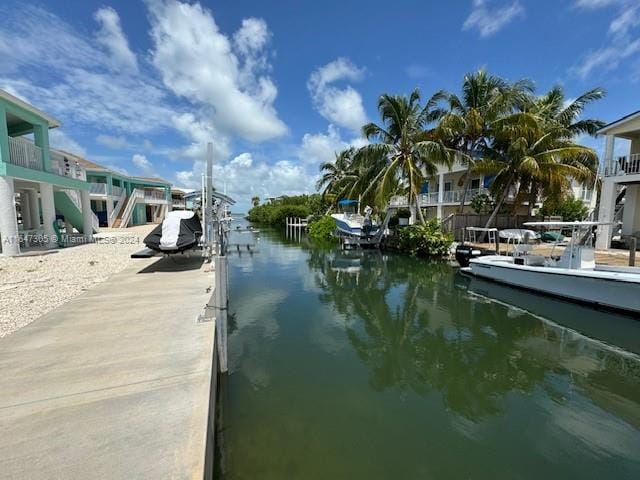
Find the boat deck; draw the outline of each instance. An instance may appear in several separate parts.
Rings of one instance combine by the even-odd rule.
[[[622,266],[628,266],[629,254],[628,250],[596,250],[595,256],[597,264],[603,265]],[[553,254],[554,256],[561,255],[565,248],[564,246],[555,246],[555,248],[551,245],[542,243],[533,245],[533,251],[529,253],[547,256]],[[510,254],[513,250],[512,244],[508,246],[505,243],[500,243],[500,253],[504,254],[508,251]],[[472,245],[481,248],[492,249],[496,247],[492,244],[484,243],[473,243]],[[640,267],[640,253],[638,256],[637,263]]]
[[[43,478],[83,479],[94,478],[124,479],[203,478],[214,351],[214,322],[197,323],[196,318],[209,298],[213,277],[200,258],[151,258],[142,260],[105,282],[0,341],[0,474],[0,478],[30,479]]]

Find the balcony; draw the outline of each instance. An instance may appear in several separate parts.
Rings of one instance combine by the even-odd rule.
[[[41,148],[29,141],[19,137],[9,137],[9,163],[18,166],[34,170],[43,170],[43,158]]]
[[[640,153],[636,153],[625,156],[618,157],[611,167],[605,171],[605,176],[616,176],[640,174]]]
[[[169,203],[166,198],[166,195],[164,191],[156,190],[144,190],[144,201],[147,203]]]
[[[107,194],[107,184],[105,183],[90,183],[89,186],[89,190],[91,195],[106,196]]]
[[[51,152],[51,172],[58,175],[71,178],[78,180],[86,181],[86,171],[77,161],[68,158],[56,152]]]
[[[452,204],[459,203],[462,198],[464,190],[460,189],[461,190],[451,190],[443,192],[443,200],[442,204]],[[419,202],[422,207],[438,205],[439,192],[435,192],[431,193],[420,194],[419,198]],[[489,190],[485,188],[480,188],[476,189],[468,189],[465,201],[466,204],[470,203],[474,196],[478,194],[489,194]],[[396,207],[408,207],[407,196],[394,196],[390,201],[390,205]]]

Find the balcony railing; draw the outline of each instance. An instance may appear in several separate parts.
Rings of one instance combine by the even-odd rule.
[[[119,187],[114,185],[113,187],[112,185],[112,196],[116,197],[120,197],[122,193],[123,190],[122,187]]]
[[[17,137],[9,137],[9,160],[11,164],[34,170],[43,170],[43,160],[41,148],[37,146],[33,143],[25,139]]]
[[[107,184],[105,183],[90,183],[89,186],[89,190],[91,195],[97,195],[106,196],[107,192]]]
[[[636,174],[640,174],[640,154],[636,153],[637,154],[631,154],[628,156],[622,156],[617,158],[611,168],[608,168],[605,172],[605,176],[614,176]]]
[[[59,175],[79,180],[86,181],[86,171],[79,163],[74,160],[54,152],[51,152],[51,162],[52,172]]]
[[[459,190],[443,191],[443,204],[448,203],[458,203],[462,200],[463,190]],[[419,199],[420,206],[428,206],[437,205],[439,196],[438,192],[433,192],[431,193],[420,194]],[[476,189],[469,189],[464,202],[469,204],[475,195],[483,193],[489,194],[489,190],[485,188],[480,188]],[[407,196],[393,196],[390,202],[391,206],[400,207],[408,206]]]
[[[145,190],[144,193],[144,197],[145,201],[151,201],[160,202],[158,201],[167,202],[168,204],[165,193],[161,191],[149,190]]]

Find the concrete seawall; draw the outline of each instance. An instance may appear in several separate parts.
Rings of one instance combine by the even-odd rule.
[[[197,323],[196,318],[211,295],[213,275],[200,258],[144,259],[109,280],[0,341],[0,478],[129,479],[204,478],[207,443],[212,448],[212,425],[209,418],[210,398],[215,399],[215,354],[214,321]]]

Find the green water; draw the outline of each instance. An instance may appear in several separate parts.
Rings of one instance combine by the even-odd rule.
[[[263,231],[257,254],[232,255],[230,262],[231,333],[229,339],[230,371],[222,392],[222,467],[225,479],[606,479],[640,479],[640,321],[464,278],[448,265],[375,252],[342,253],[284,240],[278,232]]]

